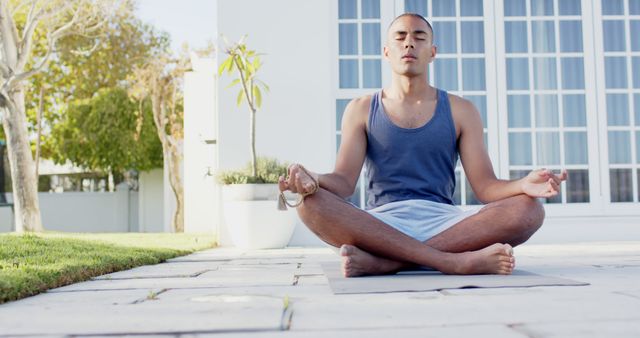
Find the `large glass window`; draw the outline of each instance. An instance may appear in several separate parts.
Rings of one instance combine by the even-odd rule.
[[[381,6],[380,0],[338,0],[338,74],[337,95],[335,109],[335,126],[336,154],[339,150],[342,139],[341,123],[345,108],[352,98],[370,93],[382,87],[382,58],[383,34]],[[354,192],[349,201],[364,208],[365,198],[365,190],[364,175],[361,175]]]
[[[550,0],[504,0],[504,39],[507,94],[508,163],[511,179],[520,178],[533,169],[544,167],[558,172],[563,168],[567,169],[571,178],[560,195],[545,201],[549,203],[590,203],[588,137],[586,118],[584,53],[583,46],[582,10],[580,1]]]
[[[382,50],[380,4],[380,0],[338,0],[338,42],[339,64],[338,70],[339,74],[339,88],[343,89],[366,88],[381,88],[381,58]]]
[[[606,113],[606,137],[608,156],[604,158],[608,163],[610,196],[608,196],[612,203],[627,202],[638,202],[640,193],[638,190],[640,171],[639,165],[640,145],[639,111],[640,107],[640,22],[637,18],[640,3],[636,0],[601,0],[602,16],[602,36],[604,55]]]
[[[582,22],[577,20],[564,20],[560,22],[559,26],[560,38],[560,48],[562,52],[582,52],[583,46]]]

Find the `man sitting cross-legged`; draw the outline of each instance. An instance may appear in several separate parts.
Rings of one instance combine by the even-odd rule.
[[[469,101],[433,87],[428,82],[427,67],[436,56],[432,27],[421,15],[405,14],[396,18],[389,27],[383,52],[392,69],[392,83],[380,92],[352,100],[345,109],[342,125],[342,140],[334,171],[328,174],[319,175],[297,164],[290,166],[288,178],[280,177],[280,191],[289,190],[306,196],[297,212],[308,228],[327,243],[340,248],[343,272],[346,277],[391,273],[417,266],[431,267],[448,274],[510,274],[515,266],[512,247],[524,242],[543,224],[544,210],[536,197],[548,198],[558,194],[561,182],[567,178],[566,170],[558,176],[548,170],[535,170],[522,179],[509,181],[496,179],[483,139],[483,127],[479,113]],[[453,205],[452,198],[455,186],[455,168],[458,155],[474,192],[479,200],[487,204],[477,211],[464,211]],[[363,164],[367,166],[368,198],[366,210],[361,210],[344,199],[353,194]]]

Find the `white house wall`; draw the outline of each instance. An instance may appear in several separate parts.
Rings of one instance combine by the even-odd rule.
[[[263,66],[257,76],[269,85],[271,91],[263,96],[263,106],[257,113],[256,147],[258,155],[275,157],[284,161],[304,163],[310,170],[325,172],[333,169],[334,145],[333,121],[335,117],[335,104],[332,100],[331,46],[333,42],[327,26],[330,10],[329,2],[325,0],[299,1],[292,0],[219,0],[218,5],[218,32],[234,42],[246,34],[248,47],[262,53]],[[224,74],[219,83],[219,143],[220,149],[219,164],[222,169],[237,168],[245,165],[250,160],[249,139],[249,115],[247,106],[236,107],[237,87],[226,89],[232,78]],[[226,58],[221,52],[218,56],[219,63]]]
[[[141,173],[139,180],[139,191],[129,191],[128,186],[124,184],[119,185],[114,192],[76,192],[54,193],[43,192],[39,193],[39,200],[42,219],[45,229],[50,231],[79,232],[165,232],[163,212],[164,196],[163,169],[156,169],[149,172]],[[10,207],[1,207],[0,212],[0,233],[13,231],[13,216]],[[11,202],[14,198],[10,192],[6,194],[7,201]]]
[[[126,189],[111,193],[107,192],[82,192],[50,193],[39,193],[40,208],[43,224],[46,230],[52,231],[75,232],[128,232],[137,228],[137,211],[137,192],[131,192]],[[0,214],[0,230],[5,231],[12,231],[12,214],[8,212],[9,207]],[[7,194],[7,200],[12,201],[12,194]]]
[[[190,233],[217,233],[220,221],[218,201],[218,189],[214,179],[217,163],[217,147],[216,96],[215,59],[209,59],[197,61],[192,59],[194,63],[199,63],[201,67],[194,67],[194,71],[185,74],[184,90],[185,94],[184,103],[185,112],[184,127],[184,194],[185,210],[184,214],[185,232]]]
[[[257,0],[219,0],[218,5],[218,32],[230,41],[235,41],[247,34],[247,46],[262,54],[263,65],[257,77],[269,85],[270,91],[263,95],[263,104],[257,113],[256,134],[256,148],[258,156],[274,157],[282,161],[302,163],[312,171],[327,172],[333,170],[335,151],[335,104],[333,100],[332,47],[332,33],[327,27],[331,6],[327,0],[302,1],[288,0],[261,1]],[[239,87],[226,88],[234,78],[225,74],[219,80],[218,101],[219,143],[219,168],[223,170],[244,167],[250,158],[249,137],[249,111],[246,105],[236,106],[236,99]],[[320,241],[299,221],[289,245],[322,245]],[[220,245],[231,244],[223,225],[220,229]],[[220,49],[218,59],[219,64],[226,58]]]
[[[155,169],[148,172],[142,172],[139,177],[139,189],[138,193],[139,215],[139,223],[137,231],[142,232],[164,232],[164,215],[163,211],[164,197],[164,177],[162,169]]]

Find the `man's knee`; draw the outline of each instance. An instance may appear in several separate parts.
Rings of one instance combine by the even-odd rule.
[[[522,196],[522,205],[523,211],[527,216],[528,223],[532,225],[537,227],[541,226],[544,220],[545,216],[545,211],[543,206],[539,199],[527,196]]]
[[[329,216],[327,212],[328,206],[331,202],[331,197],[329,192],[322,190],[320,190],[314,194],[305,197],[304,201],[297,209],[298,214],[302,222],[311,230],[317,233],[316,228],[323,224]]]
[[[516,197],[515,205],[512,210],[514,212],[519,216],[519,221],[515,223],[515,224],[523,235],[525,241],[538,230],[544,222],[545,212],[543,205],[537,198],[533,198],[525,195],[521,195]]]
[[[322,240],[335,247],[340,247],[343,243],[351,244],[353,239],[350,233],[338,225],[344,222],[344,218],[340,211],[335,210],[340,208],[340,203],[345,203],[340,198],[325,190],[320,190],[316,193],[306,197],[304,201],[297,209],[298,214],[301,220],[307,227],[311,231]]]
[[[319,200],[315,194],[306,197],[303,202],[297,209],[298,214],[303,223],[309,226],[309,224],[318,212],[319,206]]]

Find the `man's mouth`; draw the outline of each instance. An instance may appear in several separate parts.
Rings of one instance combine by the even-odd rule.
[[[410,54],[407,54],[401,57],[403,58],[401,59],[406,60],[413,60],[417,59],[416,57]]]

